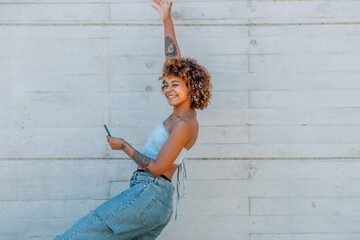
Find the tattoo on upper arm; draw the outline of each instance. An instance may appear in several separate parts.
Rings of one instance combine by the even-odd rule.
[[[148,157],[141,153],[136,150],[134,151],[132,156],[134,161],[140,166],[146,170],[148,170],[147,168],[149,165],[152,159],[149,157]]]
[[[175,57],[178,53],[176,47],[175,41],[171,38],[168,36],[166,36],[165,39],[165,56],[168,57]]]

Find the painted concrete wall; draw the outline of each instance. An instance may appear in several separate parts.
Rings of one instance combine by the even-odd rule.
[[[178,0],[174,3],[173,14],[178,41],[183,55],[197,58],[213,74],[214,96],[209,109],[197,112],[201,127],[197,145],[191,150],[188,163],[187,197],[181,203],[179,221],[172,220],[158,239],[315,240],[358,240],[360,219],[360,70],[360,1],[200,1]],[[151,1],[128,1],[122,0],[100,1],[88,0],[6,1],[2,0],[0,7],[0,240],[52,239],[100,204],[126,188],[133,169],[128,158],[120,152],[113,151],[107,146],[103,124],[107,123],[113,136],[122,136],[140,150],[150,131],[171,112],[161,94],[158,79],[163,61],[163,27],[156,12],[150,7]]]

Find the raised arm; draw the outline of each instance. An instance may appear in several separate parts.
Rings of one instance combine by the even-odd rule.
[[[163,2],[159,0],[152,0],[157,4],[158,8],[156,6],[152,5],[153,8],[159,13],[160,17],[164,24],[165,49],[165,57],[172,57],[181,58],[181,55],[179,47],[176,40],[175,32],[173,23],[171,17],[171,8],[174,1],[175,0],[170,0],[169,4],[167,0],[163,0]]]

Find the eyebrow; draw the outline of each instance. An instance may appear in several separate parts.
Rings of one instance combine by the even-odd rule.
[[[172,80],[171,83],[177,82],[178,83],[180,82],[177,80]],[[168,81],[166,80],[163,82],[166,84],[168,84]]]

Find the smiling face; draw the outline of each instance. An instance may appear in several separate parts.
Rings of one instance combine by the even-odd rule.
[[[163,82],[162,90],[170,106],[178,106],[185,103],[190,105],[190,101],[189,90],[187,86],[186,85],[185,81],[178,77],[172,76],[168,76]]]

